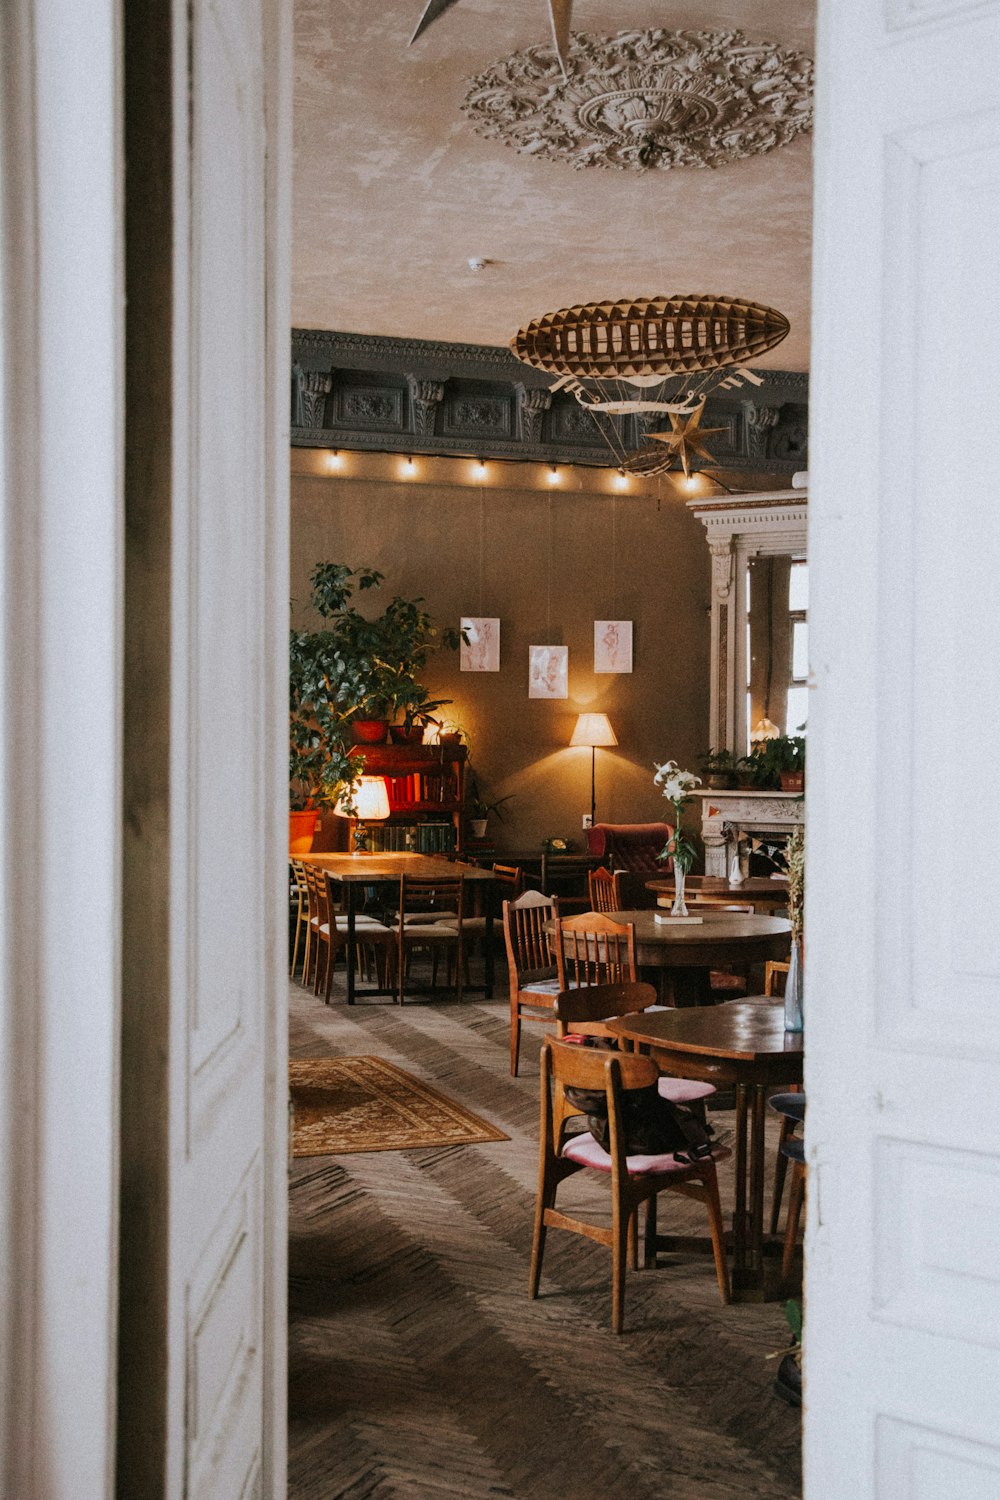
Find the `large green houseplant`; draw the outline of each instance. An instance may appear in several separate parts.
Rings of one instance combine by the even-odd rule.
[[[311,578],[310,604],[323,621],[322,629],[290,632],[290,789],[292,810],[308,812],[325,804],[350,806],[352,789],[363,767],[359,757],[349,755],[353,724],[373,720],[385,723],[399,710],[410,715],[432,702],[418,678],[431,652],[442,647],[457,649],[460,637],[457,629],[436,630],[420,598],[407,600],[396,595],[381,614],[368,619],[353,603],[355,593],[379,588],[384,576],[376,570],[326,562],[316,565]]]

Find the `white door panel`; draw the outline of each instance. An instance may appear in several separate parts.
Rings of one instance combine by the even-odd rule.
[[[157,0],[144,0],[150,26],[169,27],[171,72],[160,76],[160,50],[151,44],[143,65],[168,98],[171,129],[160,142],[147,136],[143,92],[127,79],[127,99],[142,101],[127,118],[136,181],[169,182],[170,238],[130,261],[133,316],[154,325],[133,365],[151,342],[169,349],[162,385],[132,425],[140,475],[147,441],[167,444],[170,464],[152,474],[161,490],[131,496],[133,575],[145,586],[125,591],[133,722],[129,744],[143,769],[141,779],[127,760],[129,850],[128,885],[146,882],[163,895],[125,937],[133,956],[152,924],[163,921],[163,948],[149,942],[126,986],[127,1068],[162,1105],[162,1137],[141,1141],[142,1119],[128,1116],[126,1201],[143,1211],[123,1235],[128,1312],[123,1331],[124,1393],[119,1468],[136,1492],[176,1500],[235,1500],[283,1495],[283,1262],[285,1123],[282,890],[288,866],[281,711],[287,712],[281,650],[287,624],[286,441],[277,422],[276,388],[287,390],[284,224],[275,209],[277,163],[283,160],[281,107],[286,21],[273,0],[175,0],[167,13]],[[129,1376],[146,1347],[149,1389],[134,1396]],[[142,624],[141,613],[161,604],[169,626],[158,636]],[[170,734],[156,741],[165,702]],[[144,670],[154,687],[149,703],[143,701]],[[157,295],[169,276],[170,299]]]
[[[806,1309],[806,1493],[810,1500],[907,1500],[1000,1494],[1000,1008],[1000,923],[995,915],[1000,853],[991,771],[1000,737],[1000,538],[991,455],[1000,399],[1000,307],[993,291],[1000,258],[1000,2],[822,0],[818,99],[816,295],[810,481],[811,643],[815,688],[810,723],[807,1076],[810,1195]]]

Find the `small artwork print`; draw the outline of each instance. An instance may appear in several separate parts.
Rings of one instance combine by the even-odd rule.
[[[632,673],[632,621],[607,621],[595,621],[594,632],[594,673]]]
[[[460,626],[463,637],[460,648],[460,671],[465,672],[495,672],[500,670],[500,619],[485,617],[462,617]]]
[[[529,698],[546,699],[564,699],[568,697],[568,648],[560,646],[534,646],[529,646]]]

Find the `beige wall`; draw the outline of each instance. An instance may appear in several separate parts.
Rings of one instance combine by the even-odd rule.
[[[455,701],[446,711],[465,727],[480,785],[493,798],[513,792],[503,823],[490,823],[499,848],[533,852],[546,836],[567,836],[584,848],[581,818],[590,806],[590,750],[567,748],[577,714],[584,710],[607,711],[620,743],[616,750],[597,750],[597,819],[616,822],[660,820],[666,809],[652,782],[652,762],[672,758],[689,767],[707,746],[710,560],[703,529],[674,492],[661,498],[618,496],[574,488],[594,482],[589,471],[566,469],[559,492],[352,477],[318,476],[296,471],[317,462],[310,454],[293,454],[291,581],[296,626],[314,622],[306,602],[311,568],[323,559],[376,567],[387,575],[382,594],[423,595],[437,623],[457,625],[462,614],[501,617],[501,671],[494,674],[460,673],[457,653],[435,656],[425,676],[429,689]],[[593,621],[604,617],[634,620],[634,672],[628,676],[593,674]],[[564,701],[528,700],[528,644],[569,646],[569,698]],[[503,484],[522,472],[535,476],[535,466],[506,465]]]

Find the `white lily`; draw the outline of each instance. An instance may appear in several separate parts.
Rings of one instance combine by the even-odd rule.
[[[654,783],[662,787],[664,798],[676,803],[687,797],[694,787],[701,784],[701,779],[689,771],[681,769],[675,761],[671,760],[661,765],[654,764],[655,772]]]

